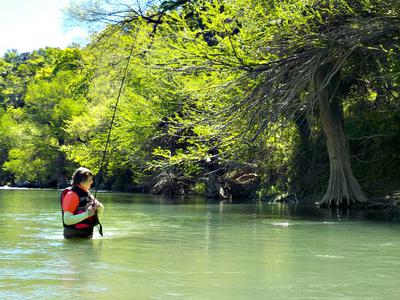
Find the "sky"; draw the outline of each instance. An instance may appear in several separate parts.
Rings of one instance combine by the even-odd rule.
[[[65,48],[73,42],[80,43],[84,43],[85,39],[88,35],[86,31],[82,28],[77,26],[73,27],[65,25],[63,21],[64,17],[62,9],[68,4],[69,0],[0,0],[0,57],[9,49],[16,49],[20,52],[26,52],[45,47],[47,46]]]

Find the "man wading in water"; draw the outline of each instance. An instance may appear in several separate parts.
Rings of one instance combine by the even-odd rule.
[[[69,238],[76,237],[91,238],[93,234],[93,227],[99,224],[98,216],[102,214],[104,207],[89,191],[90,188],[93,183],[93,173],[88,169],[80,166],[74,173],[72,179],[72,186],[64,190],[61,195],[62,217],[64,229],[64,237],[68,239]]]

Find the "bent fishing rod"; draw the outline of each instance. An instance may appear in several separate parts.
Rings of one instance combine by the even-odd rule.
[[[115,119],[118,106],[121,96],[122,92],[128,73],[128,71],[132,56],[135,48],[138,35],[141,25],[141,23],[139,23],[134,40],[130,49],[129,55],[125,66],[123,71],[123,75],[120,84],[116,100],[114,107],[112,116],[110,124],[104,149],[103,150],[99,171],[96,177],[95,182],[95,189],[94,198],[96,198],[99,186],[100,179],[102,175],[105,164],[106,157],[109,143],[110,143],[111,134]],[[97,219],[99,227],[99,233],[103,237],[102,226],[99,221],[98,217],[97,210],[95,215]]]

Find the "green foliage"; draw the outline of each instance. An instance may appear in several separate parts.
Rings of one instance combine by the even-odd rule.
[[[3,159],[3,170],[13,175],[15,182],[38,181],[44,185],[54,184],[63,177],[67,169],[71,169],[71,164],[67,162],[61,148],[67,141],[69,137],[65,129],[66,124],[74,116],[81,115],[88,105],[82,87],[88,78],[87,74],[90,69],[86,66],[79,49],[69,49],[63,50],[48,48],[26,54],[9,53],[5,55],[5,59],[10,65],[8,71],[4,73],[2,77],[5,87],[2,91],[3,99],[6,109],[1,120],[1,127],[6,144],[5,149],[7,154]]]
[[[295,182],[307,168],[297,168],[298,158],[319,151],[321,130],[315,106],[312,82],[316,67],[330,60],[340,68],[343,81],[353,80],[350,94],[344,100],[346,127],[356,160],[369,161],[371,157],[379,157],[372,163],[356,164],[356,172],[371,182],[375,174],[394,177],[397,173],[371,171],[397,148],[393,146],[400,136],[398,115],[399,77],[398,44],[389,27],[397,28],[399,10],[393,1],[295,0],[285,1],[207,0],[176,3],[164,2],[160,9],[165,7],[158,24],[151,16],[158,8],[154,7],[142,16],[123,12],[112,15],[115,22],[93,36],[94,43],[83,49],[42,49],[25,54],[9,52],[0,60],[0,134],[2,179],[13,177],[15,181],[30,180],[52,185],[76,166],[83,165],[98,173],[115,103],[128,57],[132,54],[108,148],[103,187],[147,190],[156,184],[162,173],[176,180],[177,186],[185,182],[185,189],[197,192],[208,192],[211,180],[228,185],[236,173],[256,174],[261,180],[260,196],[297,192],[298,186]],[[308,120],[307,129],[315,134],[317,142],[305,135],[298,119],[300,114]],[[319,161],[312,168],[326,170],[327,161]],[[361,140],[357,138],[372,135],[389,137]],[[81,15],[95,20],[94,10]],[[315,173],[311,181],[318,181],[321,173]],[[105,9],[99,18],[108,16]],[[398,163],[400,159],[395,155],[391,158]]]

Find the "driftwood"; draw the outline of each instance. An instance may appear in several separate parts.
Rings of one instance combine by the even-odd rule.
[[[155,183],[149,191],[153,194],[159,194],[171,196],[174,195],[184,195],[189,193],[194,185],[194,181],[190,179],[180,177],[172,173],[164,172],[155,177]]]

